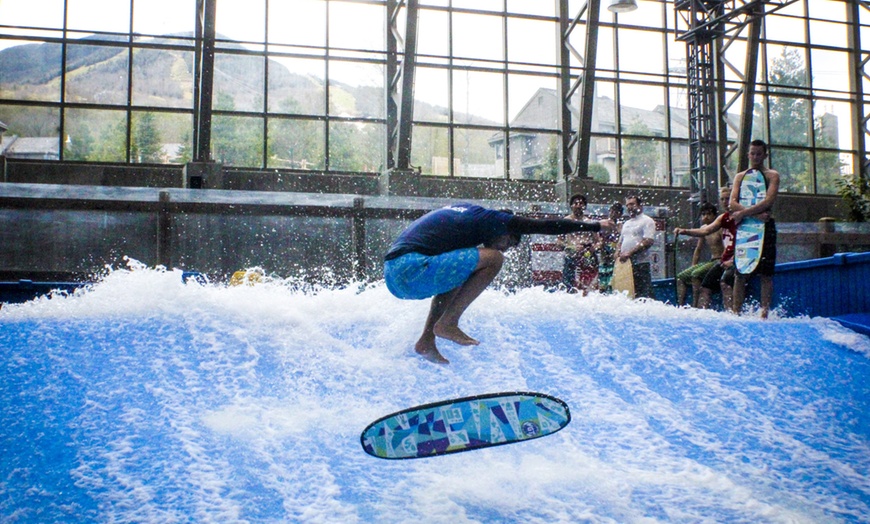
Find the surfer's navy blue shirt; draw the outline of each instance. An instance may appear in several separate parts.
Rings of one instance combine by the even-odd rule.
[[[393,243],[385,258],[389,260],[411,252],[432,256],[464,248],[476,247],[508,232],[507,224],[513,216],[509,213],[466,203],[459,203],[446,207],[431,211],[411,224]]]
[[[516,216],[508,212],[490,209],[467,203],[459,203],[447,207],[432,211],[412,223],[394,242],[385,257],[386,260],[391,260],[409,253],[417,253],[428,256],[433,256],[461,249],[475,247],[493,240],[502,235],[544,234],[551,235],[565,234],[580,231],[600,231],[600,225],[596,222],[583,222],[565,219],[534,219]]]

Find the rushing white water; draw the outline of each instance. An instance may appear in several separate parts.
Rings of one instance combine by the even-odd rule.
[[[510,294],[488,289],[465,315],[462,326],[483,343],[471,349],[440,341],[450,366],[437,366],[414,356],[412,348],[428,309],[428,301],[399,301],[381,284],[314,290],[279,281],[236,287],[182,283],[181,273],[134,266],[70,296],[45,298],[0,309],[0,521],[7,522],[754,522],[862,522],[870,516],[870,340],[825,319],[757,319],[627,300],[621,296],[583,296],[529,289]],[[570,405],[573,421],[560,433],[533,441],[441,457],[400,461],[379,460],[363,453],[358,435],[370,421],[399,409],[449,398],[513,390],[538,391],[559,397]]]

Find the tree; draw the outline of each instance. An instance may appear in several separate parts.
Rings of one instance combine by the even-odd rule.
[[[134,120],[133,137],[131,147],[131,160],[135,162],[146,163],[161,163],[164,161],[163,156],[161,140],[159,133],[154,123],[154,117],[152,113],[146,112]]]
[[[598,163],[592,163],[594,164],[589,164],[587,174],[590,178],[600,183],[610,183],[610,174],[606,167],[602,164]]]
[[[659,149],[653,139],[624,139],[623,144],[623,160],[624,182],[630,183],[650,185],[654,184],[660,159]],[[650,135],[650,131],[647,125],[637,117],[629,126],[627,133],[633,135]]]

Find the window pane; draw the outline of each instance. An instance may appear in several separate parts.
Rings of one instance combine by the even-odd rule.
[[[837,20],[845,20],[846,16],[845,7],[847,3],[842,0],[813,0],[807,2],[809,9],[809,17],[818,19]]]
[[[69,29],[74,30],[129,33],[130,29],[130,2],[126,1],[80,0],[67,0],[67,24]]]
[[[671,136],[677,138],[689,138],[689,127],[687,103],[687,91],[685,87],[673,87],[669,89],[670,101],[670,116]]]
[[[276,57],[268,61],[269,73],[269,112],[293,114],[320,115],[325,114],[325,61],[318,59],[312,59],[281,57]]]
[[[690,187],[691,179],[691,171],[690,148],[688,142],[678,141],[674,141],[671,147],[671,161],[672,181],[671,183],[673,187],[682,187],[686,188]]]
[[[235,41],[256,42],[265,42],[265,0],[214,0],[217,2],[215,28],[216,32],[221,38]]]
[[[378,124],[351,122],[331,122],[329,126],[329,169],[340,171],[381,172],[385,164],[384,158],[385,140],[385,126]]]
[[[193,108],[193,73],[191,69],[194,57],[192,52],[174,51],[155,49],[133,49],[133,64],[132,101],[133,105],[146,106],[182,108]]]
[[[70,102],[104,104],[127,104],[128,70],[128,53],[126,49],[117,47],[86,45],[69,45],[67,49],[66,86],[66,101]]]
[[[767,45],[768,56],[768,80],[771,85],[771,89],[784,93],[797,93],[803,91],[798,89],[787,89],[782,86],[807,87],[807,67],[805,53],[802,49],[792,47]]]
[[[60,101],[61,51],[61,44],[42,43],[38,44],[29,44],[9,41],[3,42],[19,44],[1,51],[0,56],[0,98],[23,100],[36,100],[54,102]]]
[[[504,143],[504,133],[485,130],[480,130],[457,128],[454,133],[454,151],[455,161],[458,166],[457,176],[480,178],[504,178],[504,149],[497,146]]]
[[[616,133],[615,87],[617,86],[613,83],[596,81],[596,96],[593,107],[592,126],[592,131],[602,133]],[[572,122],[572,129],[579,127],[575,116]]]
[[[118,162],[126,162],[127,125],[126,112],[116,110],[77,109],[67,109],[65,113],[65,121],[64,160],[72,160]]]
[[[801,150],[791,150],[772,148],[769,162],[771,167],[779,172],[781,176],[780,191],[791,193],[811,193],[813,190],[812,177],[812,163],[809,151]]]
[[[60,142],[58,132],[60,126],[59,109],[28,106],[10,105],[0,105],[0,121],[6,125],[7,129],[0,139],[0,153],[8,158],[21,158],[55,160],[59,159],[59,146]]]
[[[818,49],[811,49],[812,69],[812,78],[813,88],[842,92],[849,90],[849,58],[846,52],[829,51]]]
[[[808,101],[800,98],[771,96],[769,100],[769,117],[771,132],[771,140],[772,144],[789,145],[810,145],[808,138],[810,105]]]
[[[816,146],[835,149],[852,149],[851,124],[851,104],[846,102],[819,101],[815,103],[814,112],[815,116],[814,123]]]
[[[588,165],[587,176],[600,183],[605,184],[613,184],[617,183],[617,171],[615,159],[615,147],[616,139],[609,137],[592,137]],[[576,157],[576,151],[572,153]]]
[[[805,43],[806,39],[805,35],[806,31],[805,20],[798,18],[773,15],[764,15],[764,28],[766,38],[773,40],[800,43]]]
[[[559,115],[561,102],[558,92],[558,82],[557,78],[523,75],[508,75],[510,127],[526,127],[550,129],[560,129]]]
[[[556,17],[556,2],[548,0],[507,0],[507,12],[512,13],[528,14],[551,17]]]
[[[163,35],[186,33],[191,33],[195,32],[196,8],[196,0],[148,0],[134,2],[133,23],[133,31],[140,34]]]
[[[452,0],[452,6],[455,8],[499,12],[503,11],[503,0]]]
[[[505,121],[504,110],[504,74],[457,70],[454,72],[453,87],[453,103],[454,121],[460,123],[493,124],[504,125]]]
[[[504,59],[502,17],[462,13],[453,13],[453,52],[454,56],[465,58],[487,60],[495,60],[499,61]]]
[[[842,179],[844,174],[852,174],[847,170],[849,166],[844,160],[851,155],[844,154],[834,151],[818,151],[816,154],[816,177],[817,185],[816,192],[822,194],[838,194],[837,180]]]
[[[329,62],[330,91],[329,96],[329,113],[333,115],[383,118],[385,114],[384,106],[385,102],[384,87],[384,67],[380,64],[353,62],[348,62],[333,60]]]
[[[448,69],[424,68],[420,67],[415,70],[414,112],[413,121],[448,122]]]
[[[845,24],[839,23],[816,21],[810,21],[810,43],[814,45],[820,45],[844,48],[848,48],[848,42],[849,26]]]
[[[606,70],[612,71],[616,69],[614,51],[614,31],[608,27],[599,27],[598,40],[596,59],[596,67],[597,71]],[[581,54],[584,52],[585,46],[583,41],[576,42],[572,40],[572,43]]]
[[[385,9],[382,5],[366,4],[358,4],[347,2],[333,1],[329,5],[329,43],[330,47],[376,51],[383,51],[385,47]]]
[[[419,13],[417,48],[418,55],[426,55],[447,56],[449,53],[449,14],[445,12],[421,9]]]
[[[631,30],[622,28],[618,31],[619,51],[619,70],[660,74],[664,72],[663,41],[661,33],[656,32]]]
[[[322,121],[306,120],[273,119],[269,119],[268,132],[268,168],[279,168],[309,170],[325,170],[325,127]]]
[[[650,139],[623,139],[622,144],[622,183],[627,184],[632,184],[650,186],[668,186],[668,176],[666,160],[667,150],[667,142]]]
[[[259,118],[219,115],[215,115],[212,120],[212,135],[211,146],[212,156],[214,160],[228,166],[247,167],[262,167],[264,138],[263,133],[263,120]]]
[[[269,42],[280,44],[315,46],[326,46],[326,2],[322,0],[295,0],[291,2],[283,1],[279,2],[269,1],[268,27],[269,31],[268,36]]]
[[[623,24],[640,25],[651,28],[664,28],[663,19],[663,6],[661,1],[644,1],[642,0],[637,2],[637,9],[628,13],[619,16],[619,23]],[[610,11],[606,8],[612,3],[609,0],[601,1],[601,11],[609,15]],[[673,16],[672,5],[667,6],[669,16]],[[603,16],[606,21],[610,16]]]
[[[131,163],[169,163],[182,164],[190,161],[192,157],[192,116],[188,114],[176,114],[157,112],[134,112],[132,116],[131,143]]]
[[[507,22],[508,40],[508,60],[514,62],[521,62],[552,65],[557,64],[557,53],[558,39],[557,24],[553,22],[513,18],[508,18]],[[537,45],[529,45],[529,42],[535,42]]]
[[[450,176],[449,162],[448,129],[440,127],[415,125],[412,134],[412,150],[411,164],[421,168],[423,175],[442,176]]]
[[[561,142],[558,135],[542,133],[512,132],[510,136],[510,179],[539,180],[558,180],[561,166],[560,159]]]
[[[59,29],[63,27],[63,0],[3,0],[0,4],[0,19],[3,25],[29,27],[52,28]]]
[[[664,91],[663,87],[636,84],[620,83],[619,87],[620,91],[620,127],[623,133],[636,135],[657,136],[666,136],[666,116],[664,112]]]
[[[215,59],[214,92],[214,108],[219,110],[234,111],[263,111],[264,67],[264,57],[229,54],[216,54]]]

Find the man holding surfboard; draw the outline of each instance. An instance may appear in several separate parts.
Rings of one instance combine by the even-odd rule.
[[[740,314],[745,298],[745,285],[748,277],[755,274],[760,275],[761,305],[761,317],[767,319],[773,295],[773,279],[776,257],[776,230],[772,212],[780,184],[780,173],[763,165],[768,155],[767,144],[761,140],[755,140],[750,143],[748,155],[750,168],[738,174],[735,178],[730,199],[730,214],[737,226],[737,238],[735,244],[735,260],[737,271],[735,276],[733,300],[733,312]],[[761,239],[761,246],[752,244]]]
[[[503,252],[518,245],[522,234],[560,235],[581,231],[610,231],[615,225],[609,220],[588,222],[562,219],[534,219],[517,216],[510,211],[489,209],[467,203],[459,203],[432,211],[413,222],[393,243],[385,257],[384,274],[387,286],[391,293],[400,299],[421,299],[433,297],[423,332],[415,346],[416,353],[433,362],[446,364],[450,362],[439,353],[436,344],[436,336],[450,340],[460,345],[479,345],[478,341],[462,331],[458,325],[461,316],[467,308],[493,280],[502,267],[504,259]]]
[[[633,293],[629,292],[629,297],[643,297],[654,298],[652,288],[650,248],[654,245],[656,227],[653,219],[643,213],[643,203],[639,195],[629,195],[625,200],[625,208],[629,218],[622,226],[617,257],[617,265],[630,263]],[[621,288],[614,283],[615,290]]]

